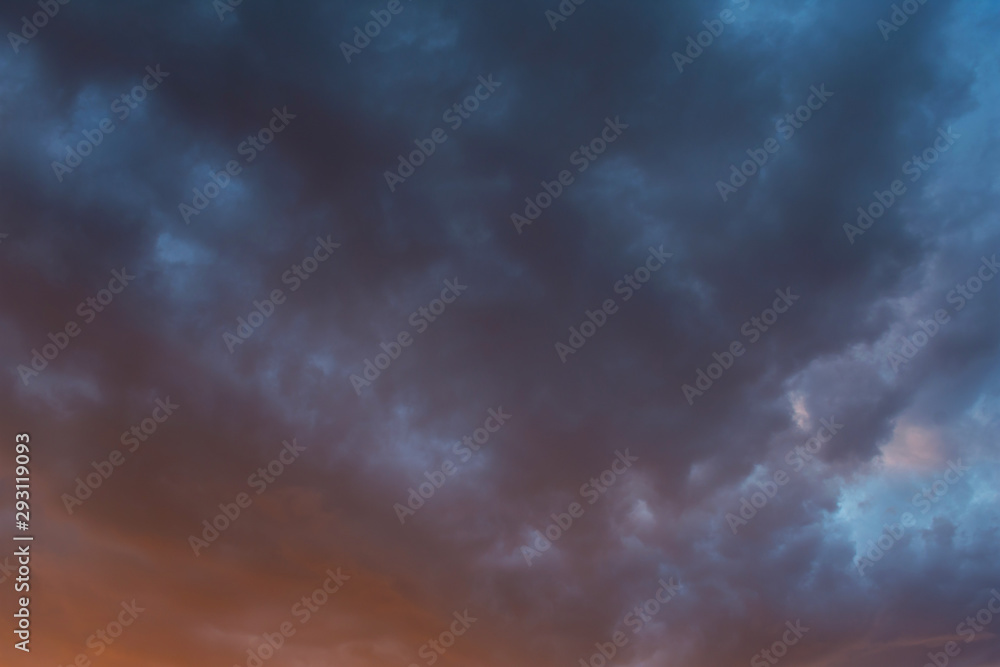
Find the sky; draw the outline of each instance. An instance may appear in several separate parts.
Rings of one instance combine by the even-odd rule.
[[[0,458],[0,587],[6,625],[1,664],[120,667],[499,667],[1000,666],[1000,519],[997,515],[1000,417],[1000,234],[998,4],[986,1],[801,0],[452,2],[400,0],[350,2],[15,0],[0,12],[0,416],[4,454]],[[16,493],[19,455],[28,457],[29,494]],[[16,550],[28,546],[30,575],[19,577]]]

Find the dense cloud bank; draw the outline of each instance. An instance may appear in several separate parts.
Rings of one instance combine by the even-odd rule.
[[[79,653],[105,665],[527,665],[701,665],[920,666],[937,656],[972,667],[1000,660],[990,606],[999,602],[997,492],[999,281],[996,7],[986,2],[649,2],[286,2],[174,1],[10,3],[0,15],[7,42],[0,55],[0,351],[8,372],[0,408],[8,442],[26,430],[33,441],[33,655],[17,659],[69,665]],[[92,637],[122,614],[134,620],[114,642]],[[13,456],[3,456],[0,471],[13,478]]]

